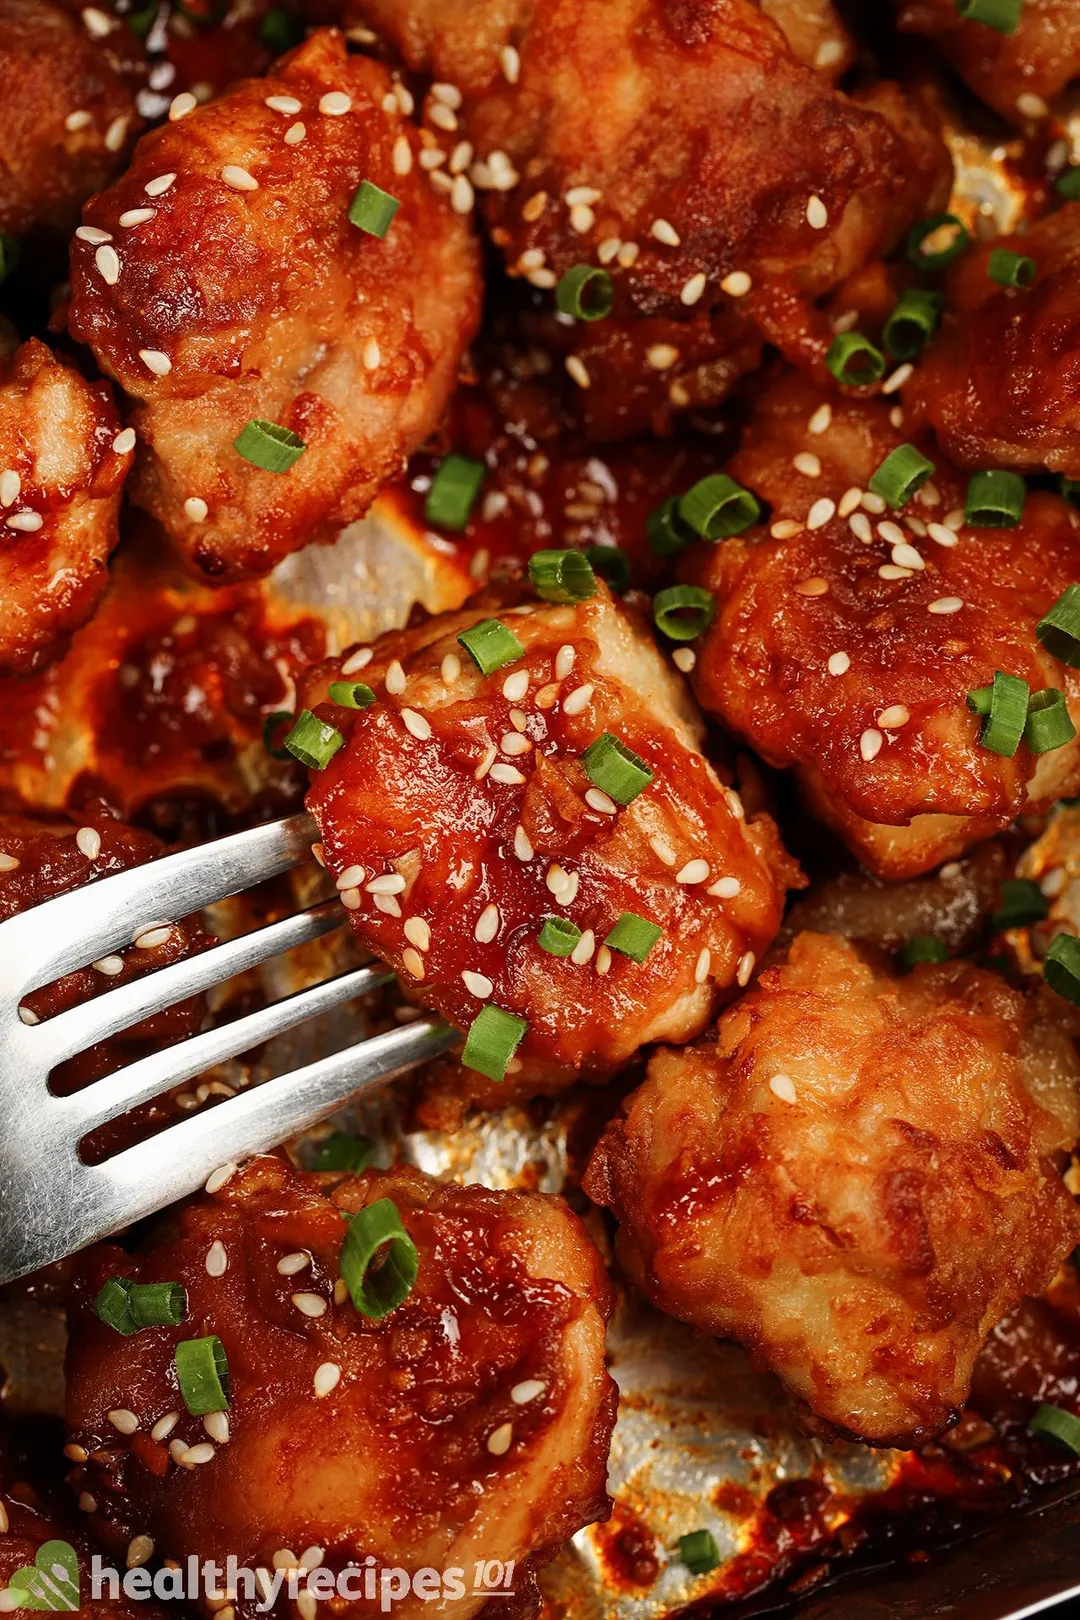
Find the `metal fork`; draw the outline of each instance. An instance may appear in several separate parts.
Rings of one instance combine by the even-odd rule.
[[[57,1096],[48,1089],[49,1074],[63,1061],[163,1009],[344,924],[345,909],[334,899],[165,967],[36,1024],[24,1022],[18,1009],[28,994],[129,944],[158,918],[176,921],[308,860],[317,830],[311,816],[300,814],[214,841],[61,895],[0,924],[0,1282],[15,1279],[118,1230],[201,1187],[216,1168],[277,1144],[326,1117],[347,1099],[376,1088],[403,1071],[444,1051],[461,1037],[435,1019],[413,1022],[296,1069],[197,1113],[98,1164],[83,1163],[77,1145],[89,1130],[313,1016],[388,983],[394,976],[382,967],[360,967],[133,1062],[71,1095]]]

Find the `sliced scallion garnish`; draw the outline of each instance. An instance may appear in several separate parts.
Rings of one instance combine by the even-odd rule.
[[[382,1198],[364,1207],[351,1217],[339,1255],[339,1269],[355,1307],[363,1315],[376,1320],[381,1319],[400,1306],[412,1291],[420,1268],[418,1252],[401,1219],[400,1213],[391,1199]],[[372,1270],[372,1261],[384,1248],[385,1252],[378,1267]]]
[[[1064,693],[1057,688],[1046,688],[1030,695],[1023,740],[1034,755],[1052,751],[1070,742],[1076,735],[1076,730],[1070,715]]]
[[[434,476],[425,505],[425,517],[428,522],[439,527],[459,532],[465,530],[486,473],[484,462],[449,453],[443,460]]]
[[[614,545],[594,545],[586,548],[583,553],[597,575],[604,579],[613,591],[624,592],[631,584],[631,568],[629,559],[625,551]]]
[[[187,1307],[186,1291],[181,1284],[174,1282],[162,1282],[149,1284],[133,1284],[130,1290],[129,1299],[131,1317],[138,1327],[177,1325],[185,1319]]]
[[[375,692],[363,682],[345,681],[336,681],[329,684],[328,691],[329,700],[337,706],[358,710],[371,706],[375,701]]]
[[[918,935],[905,942],[900,951],[900,958],[903,966],[908,970],[921,963],[942,963],[949,959],[949,949],[941,937],[934,935]]]
[[[133,1285],[130,1279],[120,1276],[113,1276],[106,1281],[95,1298],[94,1309],[98,1318],[119,1333],[127,1337],[139,1330],[130,1310],[130,1292]]]
[[[336,728],[319,719],[308,709],[301,711],[294,725],[284,739],[284,748],[310,770],[322,770],[344,744],[344,737]]]
[[[304,442],[294,431],[275,423],[261,419],[250,419],[234,442],[232,447],[247,461],[260,469],[279,474],[287,472],[303,454],[307,448]]]
[[[528,567],[530,579],[538,595],[545,600],[559,604],[574,604],[585,601],[596,594],[596,578],[590,563],[582,552],[569,549],[563,550],[552,549],[535,552],[529,557]]]
[[[643,963],[658,940],[662,937],[663,929],[654,923],[634,913],[627,911],[622,914],[602,942],[610,949],[615,950],[639,963]]]
[[[528,1030],[528,1024],[526,1020],[493,1005],[483,1007],[470,1026],[461,1059],[463,1065],[495,1081],[503,1080],[509,1063]]]
[[[966,249],[970,240],[969,232],[955,215],[943,213],[917,223],[908,234],[907,251],[909,259],[918,269],[926,271],[944,268],[960,256]],[[931,245],[937,239],[939,246]]]
[[[699,1529],[679,1538],[679,1559],[694,1575],[701,1575],[709,1572],[720,1565],[720,1553],[715,1539],[708,1529]]]
[[[1026,495],[1026,486],[1023,478],[1014,472],[1002,469],[989,469],[974,473],[969,480],[966,493],[964,514],[966,523],[974,527],[1014,527],[1021,521]]]
[[[905,443],[891,453],[869,478],[869,489],[883,499],[894,509],[901,509],[933,474],[934,465],[912,445]]]
[[[1042,1403],[1028,1422],[1029,1431],[1041,1437],[1056,1442],[1074,1454],[1080,1455],[1080,1418],[1064,1409],[1049,1403]]]
[[[614,291],[612,278],[606,270],[595,266],[580,264],[573,267],[564,274],[557,285],[555,297],[556,305],[561,313],[586,321],[600,320],[611,314]]]
[[[545,918],[538,937],[538,945],[547,953],[556,957],[565,957],[570,955],[583,935],[581,929],[567,919],[555,916]]]
[[[688,585],[675,585],[658,592],[653,599],[653,615],[657,628],[672,641],[690,642],[705,631],[714,617],[715,605],[712,593],[702,588]]]
[[[1080,940],[1070,933],[1058,933],[1050,944],[1044,962],[1044,978],[1054,991],[1075,1005],[1080,1005]]]
[[[1010,929],[1025,927],[1034,922],[1044,920],[1049,914],[1049,903],[1036,882],[1025,879],[1009,879],[1004,881],[1000,906],[993,916],[994,931],[1000,933]]]
[[[1080,668],[1080,585],[1070,584],[1036,626],[1036,633],[1041,643],[1051,655],[1070,667]]]
[[[526,649],[505,624],[496,619],[483,620],[459,633],[457,640],[465,649],[483,674],[488,675],[521,657]]]
[[[899,361],[913,360],[937,331],[944,305],[943,295],[935,290],[908,289],[902,294],[885,323],[883,341],[890,354]]]
[[[1013,758],[1022,738],[1027,718],[1029,687],[1027,682],[998,670],[990,687],[973,690],[968,694],[967,704],[971,712],[985,717],[979,740],[982,746],[1001,757]]]
[[[348,217],[351,223],[366,233],[380,239],[385,238],[396,214],[401,205],[399,200],[365,178],[355,193],[348,211]]]
[[[673,496],[668,498],[650,512],[646,521],[646,535],[652,555],[659,557],[670,557],[676,555],[697,538],[694,531],[679,517],[679,497]]]
[[[372,1152],[371,1144],[365,1138],[355,1137],[340,1131],[335,1131],[320,1143],[314,1157],[313,1168],[318,1171],[359,1171],[367,1164]]]
[[[1036,277],[1038,268],[1035,260],[1004,248],[995,248],[990,254],[987,265],[988,276],[1001,285],[1014,288],[1028,288]]]
[[[611,733],[604,733],[589,746],[581,757],[583,766],[591,782],[621,805],[628,805],[651,783],[654,773],[644,760],[622,743]]]
[[[677,516],[697,535],[706,540],[715,541],[741,534],[759,520],[761,513],[760,504],[752,493],[725,474],[712,474],[700,480],[677,501]]]
[[[215,1334],[179,1342],[175,1349],[175,1366],[180,1387],[187,1409],[192,1415],[201,1416],[228,1409],[230,1402],[228,1363],[222,1342]]]
[[[854,387],[867,385],[883,377],[886,364],[885,357],[878,348],[859,332],[850,331],[835,335],[826,356],[826,367],[841,385]]]

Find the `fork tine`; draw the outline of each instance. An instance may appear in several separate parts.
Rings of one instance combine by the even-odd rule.
[[[434,1020],[424,1020],[389,1032],[260,1085],[201,1114],[194,1115],[86,1172],[95,1182],[95,1219],[70,1236],[82,1245],[152,1213],[201,1187],[213,1169],[234,1159],[274,1147],[296,1133],[319,1122],[348,1099],[366,1093],[418,1063],[433,1058],[460,1040],[460,1033]]]
[[[139,1022],[143,1017],[216,985],[272,957],[342,926],[346,918],[343,906],[334,899],[202,952],[172,963],[133,982],[93,998],[34,1027],[34,1052],[50,1070],[67,1058],[112,1035]]]
[[[364,967],[318,984],[237,1019],[150,1054],[68,1096],[56,1099],[53,1106],[62,1110],[65,1122],[79,1137],[89,1129],[230,1058],[235,1057],[303,1021],[390,982],[394,975],[387,969]]]
[[[130,942],[141,928],[158,919],[177,920],[207,905],[280,873],[308,858],[312,839],[318,834],[313,819],[305,813],[253,828],[112,876],[59,896],[0,924],[0,985],[6,995],[14,992],[17,998]]]

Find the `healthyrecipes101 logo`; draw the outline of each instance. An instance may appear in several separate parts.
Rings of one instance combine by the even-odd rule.
[[[269,1612],[283,1593],[297,1605],[302,1620],[314,1620],[317,1604],[335,1598],[351,1602],[377,1602],[382,1613],[390,1613],[396,1604],[410,1598],[425,1602],[462,1600],[470,1595],[477,1597],[512,1596],[515,1561],[477,1560],[471,1569],[423,1567],[412,1571],[396,1566],[380,1566],[373,1556],[335,1571],[325,1567],[252,1568],[240,1565],[231,1554],[224,1565],[190,1556],[183,1563],[152,1570],[140,1566],[121,1572],[94,1554],[90,1567],[90,1600],[156,1600],[243,1599],[263,1615]],[[0,1593],[0,1611],[27,1610],[76,1611],[80,1606],[80,1585],[77,1555],[68,1542],[52,1539],[37,1550],[34,1565],[18,1569]]]

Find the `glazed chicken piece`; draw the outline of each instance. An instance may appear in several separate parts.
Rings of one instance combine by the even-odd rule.
[[[485,0],[359,0],[358,10],[414,68],[437,80],[425,105],[426,128],[448,158],[463,139],[476,151],[470,181],[481,192],[486,219],[512,273],[544,291],[577,264],[603,262],[615,280],[612,319],[563,329],[550,319],[548,340],[570,348],[568,368],[588,430],[602,438],[637,431],[662,409],[683,408],[723,396],[741,372],[757,365],[760,334],[808,364],[822,366],[830,335],[808,306],[868,259],[888,251],[912,222],[944,201],[952,169],[932,115],[888,82],[850,99],[797,59],[777,23],[749,0],[674,6],[655,0],[518,0],[508,7]],[[436,168],[432,184],[451,184]]]
[[[1045,469],[1080,477],[1080,409],[1077,380],[1080,375],[1080,342],[1077,325],[1080,258],[1080,203],[1070,203],[1020,235],[992,240],[971,253],[959,264],[950,284],[950,310],[915,377],[916,400],[946,454],[963,467],[1009,466],[1022,470]],[[1027,289],[1004,289],[986,274],[990,252],[1001,247],[1034,260],[1039,272]]]
[[[1063,689],[1074,721],[1080,720],[1080,677],[1048,654],[1035,636],[1035,624],[1080,575],[1080,515],[1049,492],[1028,492],[1021,522],[1015,528],[975,529],[961,522],[966,482],[933,450],[934,476],[899,513],[870,492],[856,505],[874,473],[911,432],[891,425],[889,402],[826,397],[801,377],[788,375],[773,385],[760,401],[728,473],[770,505],[772,522],[716,546],[700,545],[687,557],[686,574],[715,594],[716,617],[700,644],[692,679],[699,701],[774,766],[795,766],[813,813],[835,830],[869,869],[887,880],[915,876],[1010,824],[1021,810],[1043,808],[1080,786],[1080,743],[1034,756],[1022,741],[1012,759],[989,751],[980,742],[981,720],[967,708],[967,693],[989,685],[998,669],[1027,681],[1032,691]]]
[[[476,1093],[492,1102],[559,1089],[578,1077],[599,1078],[624,1064],[645,1041],[689,1041],[705,1027],[721,990],[746,979],[779,925],[785,886],[799,879],[767,815],[748,822],[737,795],[723,786],[701,752],[702,726],[681,680],[660,656],[643,626],[599,585],[596,596],[574,607],[492,596],[379,641],[368,664],[355,655],[319,677],[306,699],[347,741],[313,783],[307,802],[319,825],[324,858],[362,939],[393,966],[421,1000],[467,1032],[483,1009],[525,1021],[528,1034],[509,1067],[510,1084],[497,1072]],[[511,637],[505,662],[485,676],[458,638],[493,620]],[[376,695],[373,705],[359,712],[318,701],[338,674],[356,676]],[[614,782],[595,756],[620,749],[638,757]],[[570,931],[554,954],[539,940],[545,925]]]
[[[1004,33],[979,21],[962,19],[954,0],[900,0],[899,28],[934,40],[973,91],[1005,117],[1021,122],[1046,117],[1047,105],[1080,71],[1080,4],[1075,0],[1024,0],[1018,25],[1013,33]]]
[[[145,73],[145,56],[137,39],[108,7],[82,7],[57,0],[0,0],[0,103],[5,111],[0,126],[0,233],[19,236],[38,226],[67,232],[77,223],[80,206],[90,194],[106,185],[123,166],[141,122],[135,106],[135,92]]]
[[[92,201],[73,249],[71,330],[138,403],[129,419],[140,440],[132,497],[161,521],[193,566],[216,579],[265,572],[289,551],[335,534],[365,511],[382,483],[394,475],[437,422],[453,386],[457,363],[478,319],[480,288],[477,249],[466,222],[433,193],[413,161],[418,135],[397,110],[385,110],[392,84],[387,70],[368,58],[347,55],[341,35],[324,29],[283,60],[271,78],[242,82],[220,99],[145,136],[121,182]],[[351,222],[350,209],[363,181],[377,211],[379,190],[401,204],[382,237]],[[265,465],[281,450],[257,423],[288,431],[284,470]],[[256,441],[246,458],[234,445],[246,428]]]
[[[534,1614],[535,1570],[572,1533],[610,1511],[604,1485],[616,1390],[604,1363],[605,1324],[613,1296],[599,1256],[577,1218],[553,1196],[443,1185],[408,1168],[344,1179],[298,1175],[277,1159],[260,1157],[212,1196],[201,1196],[173,1213],[163,1231],[135,1254],[100,1246],[84,1260],[66,1364],[69,1439],[91,1454],[78,1482],[99,1504],[91,1526],[110,1546],[122,1548],[133,1534],[150,1534],[160,1555],[271,1567],[278,1550],[314,1547],[325,1566],[362,1565],[465,1570],[467,1589],[439,1609],[453,1620],[477,1614],[486,1600],[472,1591],[476,1560],[514,1560],[513,1585],[523,1614]],[[419,1256],[415,1283],[406,1300],[380,1319],[358,1312],[338,1272],[348,1219],[381,1199],[392,1202]],[[184,1323],[123,1336],[96,1318],[92,1302],[107,1278],[118,1274],[136,1281],[175,1280],[187,1291]],[[173,1365],[176,1342],[209,1335],[221,1340],[231,1388],[229,1411],[203,1420],[186,1412]],[[401,1620],[414,1620],[431,1606],[418,1598],[393,1604]]]
[[[761,10],[780,27],[794,55],[804,64],[815,68],[832,79],[838,78],[855,60],[855,44],[832,0],[761,0]]]
[[[619,1218],[618,1254],[627,1271],[655,1304],[706,1332],[736,1338],[780,1377],[818,1423],[875,1443],[909,1445],[946,1428],[967,1396],[974,1361],[990,1328],[1025,1296],[1044,1289],[1078,1237],[1080,1220],[1051,1157],[1077,1137],[1080,1070],[1075,1049],[1063,1032],[1048,1050],[1045,1026],[1054,1014],[1042,999],[1025,1001],[996,975],[959,963],[920,968],[898,980],[837,938],[807,933],[795,939],[786,962],[763,971],[757,987],[722,1016],[717,1044],[659,1054],[594,1153],[585,1189]]]
[[[106,382],[88,383],[71,363],[36,340],[30,340],[10,355],[0,353],[0,674],[32,672],[60,652],[67,637],[90,617],[107,583],[107,560],[117,541],[121,488],[132,458]]]

